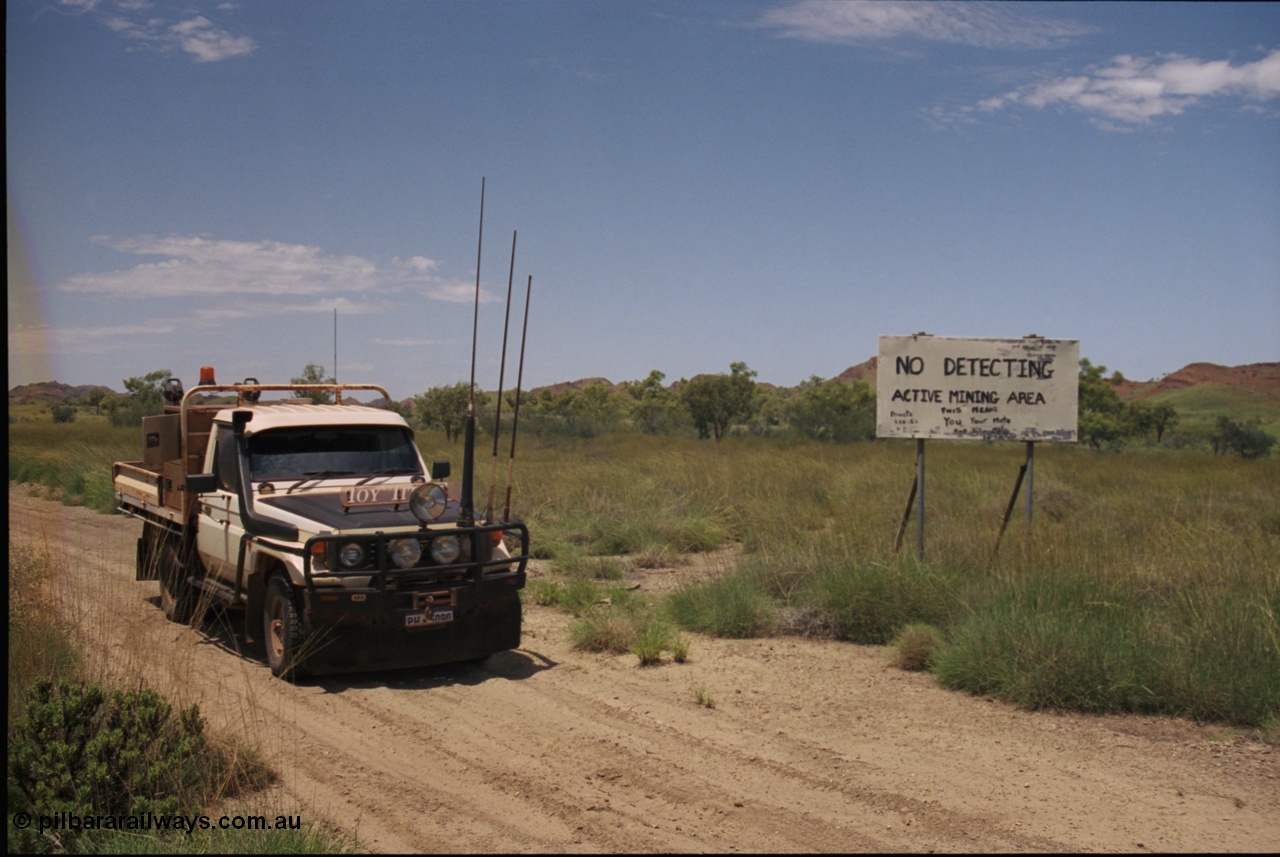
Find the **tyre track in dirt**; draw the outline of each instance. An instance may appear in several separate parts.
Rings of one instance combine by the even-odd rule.
[[[143,677],[179,704],[198,703],[213,727],[243,734],[264,750],[282,776],[276,788],[256,800],[294,805],[307,820],[324,820],[376,851],[646,852],[1053,851],[1269,851],[1280,847],[1280,753],[1223,728],[1167,720],[1032,713],[942,690],[928,676],[889,669],[884,649],[787,638],[731,641],[694,637],[691,663],[639,669],[633,657],[584,654],[567,645],[568,618],[550,609],[526,606],[524,646],[481,665],[331,677],[290,685],[273,679],[260,660],[239,655],[239,620],[212,616],[201,633],[167,623],[155,605],[155,585],[132,581],[136,521],[58,506],[10,485],[10,542],[32,541],[67,559],[66,605],[103,668]],[[694,687],[716,700],[713,709],[695,703]]]

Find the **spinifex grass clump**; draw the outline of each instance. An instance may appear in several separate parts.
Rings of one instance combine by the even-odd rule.
[[[1088,578],[1073,576],[1036,578],[1004,591],[952,630],[949,646],[940,653],[934,672],[946,686],[997,696],[1030,708],[1056,708],[1097,712],[1132,711],[1170,714],[1263,727],[1280,715],[1280,583],[1253,592],[1227,584],[1217,589],[1199,589],[1168,597],[1113,586],[1103,588]]]
[[[956,593],[958,581],[949,578],[941,567],[909,561],[881,563],[846,560],[817,567],[796,595],[797,602],[811,606],[826,616],[838,637],[857,643],[882,644],[889,642],[900,629],[911,623],[924,623],[939,626],[945,625],[957,608]]]
[[[1147,651],[1142,647],[1141,632],[1144,622],[1139,610],[1081,580],[1039,579],[1013,586],[987,603],[951,631],[951,645],[938,655],[935,670],[942,684],[980,694],[991,694],[1029,708],[1057,708],[1098,712],[1114,710],[1155,711],[1159,707],[1152,690],[1141,681]]]
[[[593,596],[588,604],[581,594],[576,605],[564,604],[578,618],[569,631],[573,647],[586,651],[620,654],[629,652],[637,656],[641,667],[660,663],[664,652],[670,652],[675,662],[682,663],[689,657],[689,643],[657,612],[650,601],[618,586],[602,587],[591,581],[576,581],[565,589],[593,589]]]
[[[666,613],[679,625],[690,630],[715,636],[731,638],[747,638],[771,634],[774,629],[777,603],[763,585],[758,576],[747,569],[740,569],[722,577],[683,588],[667,597],[665,604]]]
[[[896,634],[891,644],[895,652],[894,664],[904,670],[913,671],[927,670],[932,667],[936,658],[944,643],[941,633],[931,625],[919,623],[913,623],[905,626]]]

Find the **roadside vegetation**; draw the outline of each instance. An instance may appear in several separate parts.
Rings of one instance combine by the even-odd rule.
[[[9,853],[354,853],[354,843],[286,812],[265,811],[251,797],[275,778],[259,752],[235,737],[210,731],[197,707],[175,708],[139,675],[107,674],[95,658],[87,656],[78,629],[68,624],[59,600],[66,598],[62,561],[53,550],[9,543],[7,766],[7,835]],[[227,803],[239,798],[274,826],[283,817],[287,830],[220,830],[215,823],[223,815],[237,815]],[[129,819],[171,824],[176,817],[211,816],[210,829],[128,829]],[[58,822],[41,831],[40,817]]]
[[[1251,726],[1280,738],[1280,468],[1274,460],[1251,461],[1202,453],[1120,456],[1078,448],[1047,447],[1037,453],[1034,516],[1028,540],[1025,522],[1015,517],[997,555],[992,553],[1022,451],[1002,444],[936,444],[931,448],[925,560],[894,545],[914,470],[914,444],[897,442],[789,447],[748,437],[719,444],[613,436],[572,447],[531,443],[514,492],[556,574],[536,584],[545,603],[558,603],[599,625],[623,615],[656,617],[688,631],[728,637],[799,634],[896,647],[905,666],[930,669],[947,686],[1036,708],[1159,713]],[[653,606],[636,607],[639,593],[625,589],[634,572],[728,546],[734,551],[720,574],[681,589]]]
[[[865,383],[814,378],[792,391],[761,391],[745,365],[668,387],[661,372],[613,390],[601,383],[541,393],[522,402],[513,514],[531,525],[535,556],[553,570],[530,581],[526,599],[572,612],[574,645],[653,664],[697,658],[690,633],[734,637],[792,634],[890,646],[903,668],[930,670],[945,686],[1034,708],[1175,715],[1253,728],[1269,741],[1280,739],[1280,462],[1271,457],[1273,411],[1181,417],[1177,410],[1122,402],[1115,389],[1123,379],[1086,360],[1080,366],[1080,445],[1042,445],[1036,456],[1034,519],[1028,528],[1019,510],[996,553],[996,536],[1023,453],[1016,445],[957,442],[930,445],[925,556],[897,546],[898,529],[914,474],[914,443],[870,440],[875,404]],[[70,421],[10,422],[10,478],[54,485],[64,498],[109,511],[94,480],[106,480],[111,461],[137,456],[136,430],[116,430],[103,416]],[[423,393],[412,409],[425,459],[460,457],[459,425],[447,421],[467,392],[457,385]],[[636,587],[640,572],[685,564],[714,556],[711,573],[659,599]],[[481,397],[480,426],[492,421],[492,397]],[[477,467],[476,497],[485,497],[487,468]]]

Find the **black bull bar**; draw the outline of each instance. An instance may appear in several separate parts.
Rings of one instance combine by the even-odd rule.
[[[463,527],[365,535],[323,535],[307,540],[303,553],[305,587],[302,592],[303,622],[307,641],[303,657],[306,671],[314,674],[431,665],[481,659],[520,646],[521,618],[519,590],[526,586],[529,538],[528,529],[521,521]],[[317,571],[312,561],[317,554],[336,560],[338,545],[357,540],[367,551],[367,562],[355,569],[332,568],[341,564],[333,560]],[[390,560],[389,543],[406,537],[422,541],[423,562],[402,569]],[[458,561],[440,565],[429,559],[431,539],[456,536],[464,548]],[[509,556],[495,555],[496,537],[508,547]],[[367,577],[366,585],[354,586],[344,581]]]

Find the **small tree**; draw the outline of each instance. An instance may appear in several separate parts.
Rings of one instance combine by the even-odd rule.
[[[680,396],[690,412],[700,437],[712,437],[717,441],[721,440],[733,421],[750,418],[756,407],[756,386],[753,380],[757,373],[749,369],[744,361],[731,364],[729,375],[700,375],[685,383],[680,390]]]
[[[1125,406],[1114,387],[1124,379],[1119,372],[1114,373],[1111,380],[1105,379],[1106,367],[1100,364],[1095,366],[1085,357],[1080,362],[1078,397],[1078,428],[1079,440],[1099,449],[1103,444],[1116,442],[1124,436],[1125,429],[1122,423]]]
[[[1162,440],[1164,433],[1178,423],[1178,415],[1175,408],[1167,402],[1155,403],[1139,400],[1125,404],[1121,419],[1121,425],[1126,435],[1145,438],[1153,434],[1158,445]]]
[[[96,414],[100,414],[102,404],[110,391],[103,387],[93,387],[83,398],[84,403],[94,408]]]
[[[837,379],[824,380],[813,375],[808,381],[802,382],[796,395],[787,401],[785,409],[788,421],[794,430],[813,440],[842,442],[875,437],[875,400],[867,383],[859,381],[847,382]]]
[[[1174,406],[1166,402],[1161,402],[1154,405],[1152,411],[1152,424],[1155,431],[1157,445],[1161,442],[1165,432],[1175,427],[1178,423],[1180,418]]]
[[[75,407],[68,404],[57,404],[52,407],[51,411],[52,421],[55,423],[69,423],[74,421],[76,413]]]
[[[120,404],[111,409],[111,419],[114,426],[140,426],[142,417],[162,413],[164,404],[162,389],[163,382],[173,374],[167,369],[153,371],[145,375],[128,378],[123,381],[127,394]]]
[[[1271,449],[1277,442],[1276,437],[1263,430],[1259,422],[1255,421],[1253,425],[1246,425],[1232,420],[1225,416],[1219,416],[1215,423],[1215,429],[1210,438],[1215,454],[1237,453],[1247,460],[1252,460],[1270,455]]]
[[[432,387],[426,392],[415,397],[413,411],[416,422],[424,428],[445,431],[447,441],[451,442],[460,437],[464,431],[467,406],[470,396],[470,385],[466,382],[459,382],[453,385]]]
[[[655,369],[642,381],[624,382],[621,389],[632,398],[631,412],[634,426],[643,433],[651,435],[676,432],[682,424],[687,427],[687,418],[682,414],[678,398],[671,389],[663,384],[665,374]]]
[[[302,385],[335,384],[335,378],[331,376],[325,377],[325,366],[318,364],[308,363],[304,368],[301,376],[291,378],[290,383]],[[333,399],[332,391],[299,389],[294,391],[296,396],[310,399],[313,403],[322,404],[332,403]]]
[[[626,400],[598,381],[585,388],[567,387],[554,394],[544,389],[538,399],[526,400],[531,406],[530,430],[542,434],[561,434],[576,437],[593,437],[615,431],[621,421]]]

